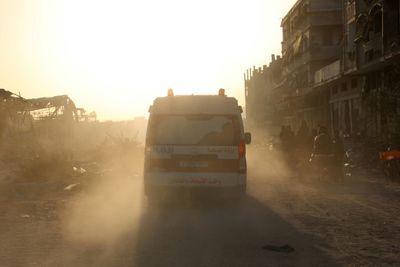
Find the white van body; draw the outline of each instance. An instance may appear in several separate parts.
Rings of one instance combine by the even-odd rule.
[[[246,143],[250,143],[250,134],[244,133],[242,117],[242,109],[235,98],[227,97],[223,95],[199,96],[168,96],[155,99],[153,104],[150,108],[150,114],[146,138],[144,178],[145,193],[150,198],[156,198],[166,194],[178,194],[182,191],[201,192],[214,192],[218,195],[228,195],[236,197],[244,196],[246,190],[247,172],[245,149]]]

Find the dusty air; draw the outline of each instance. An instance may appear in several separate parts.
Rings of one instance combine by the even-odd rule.
[[[54,1],[0,0],[0,54],[0,266],[98,266],[103,267],[140,266],[400,266],[400,2],[396,0],[284,0],[275,2],[255,0],[241,1],[128,1],[120,0]]]

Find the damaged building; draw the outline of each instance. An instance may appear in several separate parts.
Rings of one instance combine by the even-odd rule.
[[[341,0],[322,1],[314,0],[299,0],[282,20],[281,26],[283,31],[282,50],[282,58],[273,56],[271,63],[274,70],[269,82],[263,84],[264,89],[258,89],[256,85],[261,85],[256,81],[261,70],[253,69],[252,75],[248,75],[245,83],[247,100],[255,99],[259,101],[264,100],[263,105],[269,108],[257,109],[251,107],[252,101],[246,103],[249,119],[252,120],[252,114],[258,114],[258,119],[266,117],[258,113],[268,110],[270,112],[266,116],[271,118],[280,124],[291,125],[295,130],[299,127],[302,120],[306,120],[312,128],[329,121],[330,116],[329,107],[329,92],[313,89],[315,72],[324,66],[338,60],[341,54],[342,28],[342,15]],[[264,94],[257,97],[261,90]],[[269,70],[264,68],[264,72]],[[266,94],[270,97],[265,98]]]
[[[313,90],[314,74],[317,70],[328,64],[332,63],[340,57],[341,51],[342,29],[342,17],[341,0],[320,1],[316,0],[303,0],[297,2],[294,6],[284,18],[281,25],[283,33],[282,49],[283,59],[283,64],[282,75],[285,82],[283,89],[285,97],[284,106],[288,108],[282,117],[284,122],[294,128],[298,128],[301,121],[306,120],[311,127],[316,127],[329,119],[329,110],[327,107],[329,96],[328,92]]]
[[[275,116],[279,107],[278,104],[282,102],[280,91],[280,87],[282,84],[282,65],[283,61],[281,56],[272,55],[270,64],[257,69],[255,67],[247,70],[244,76],[246,103],[246,116],[249,127],[262,129],[275,127],[274,126],[279,123],[279,118]]]
[[[25,109],[29,105],[27,100],[18,95],[4,89],[0,89],[0,139],[7,134],[14,134],[12,133],[28,130],[32,127],[32,122],[30,119],[29,112]]]
[[[344,0],[343,5],[343,29],[344,37],[341,57],[338,61],[324,67],[315,74],[315,86],[330,91],[331,129],[337,129],[348,135],[360,135],[375,138],[379,137],[384,139],[398,131],[399,100],[398,91],[400,83],[399,60],[400,42],[399,0],[391,1]]]
[[[73,152],[83,128],[91,127],[93,125],[85,122],[92,122],[96,121],[96,116],[95,112],[87,114],[83,108],[77,108],[73,100],[66,95],[28,99],[22,97],[4,89],[0,89],[0,158],[11,160],[22,160],[26,166],[39,162],[45,162],[51,165],[63,161],[71,160],[73,156]]]
[[[257,73],[246,76],[246,100],[263,99],[263,104],[258,103],[258,107],[265,105],[273,107],[274,113],[265,112],[272,108],[253,109],[251,101],[246,103],[249,119],[256,118],[252,115],[264,111],[264,115],[257,114],[257,118],[271,117],[297,130],[301,120],[306,120],[311,128],[315,128],[321,124],[350,136],[362,136],[376,138],[392,138],[400,129],[399,124],[400,100],[399,96],[400,78],[399,54],[400,50],[400,20],[398,0],[347,0],[327,1],[299,0],[284,18],[281,25],[283,33],[282,48],[282,62],[279,75],[275,75],[278,82],[261,84],[256,82]],[[267,101],[266,95],[274,95],[273,101]],[[263,87],[263,89],[256,88],[256,84]]]
[[[4,89],[0,89],[0,132],[1,136],[5,135],[12,136],[28,132],[36,132],[41,131],[41,134],[50,134],[50,129],[57,129],[57,132],[67,135],[71,134],[72,125],[77,122],[88,121],[96,121],[96,115],[94,112],[87,114],[83,108],[77,108],[72,99],[65,95],[32,99],[26,99],[18,95]]]

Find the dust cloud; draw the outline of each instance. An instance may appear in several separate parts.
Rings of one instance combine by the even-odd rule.
[[[144,154],[142,137],[135,134],[145,132],[145,126],[131,125],[121,125],[121,123],[105,123],[101,132],[105,133],[102,138],[98,138],[94,145],[85,153],[90,155],[88,166],[82,166],[89,173],[83,178],[81,192],[73,195],[66,205],[63,217],[63,235],[67,241],[78,244],[92,246],[102,245],[111,246],[128,234],[133,234],[137,227],[141,215],[143,198],[143,158]],[[93,128],[86,131],[86,136],[91,136],[92,142],[97,133],[93,133]]]
[[[64,232],[65,238],[70,241],[85,245],[112,245],[125,235],[134,232],[138,224],[142,207],[142,184],[139,178],[130,176],[108,174],[98,180],[83,192],[75,197],[68,205],[65,213]]]
[[[279,149],[276,145],[277,141],[277,133],[273,131],[268,132],[264,130],[254,129],[251,131],[253,140],[251,145],[246,149],[248,149],[247,158],[249,174],[248,177],[249,180],[253,179],[256,177],[263,177],[269,179],[276,177],[287,177],[293,175],[292,171],[289,167],[284,155]]]
[[[74,243],[93,246],[100,245],[108,245],[112,246],[127,235],[133,235],[137,232],[143,211],[143,207],[145,200],[143,196],[142,172],[141,171],[136,174],[127,175],[125,171],[118,172],[110,171],[100,177],[96,177],[94,181],[90,183],[88,187],[77,195],[67,204],[64,216],[63,232],[67,240]],[[269,177],[269,179],[274,177],[289,176],[290,172],[284,160],[282,155],[279,151],[271,150],[267,144],[261,142],[261,140],[265,140],[260,133],[255,132],[254,138],[255,144],[250,146],[248,151],[249,173],[249,179],[253,179],[253,177]],[[133,162],[142,162],[142,155],[135,154],[135,158],[129,159]],[[122,161],[119,159],[113,163],[112,169],[121,167]]]

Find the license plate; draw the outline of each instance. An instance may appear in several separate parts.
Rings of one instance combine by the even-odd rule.
[[[199,177],[197,178],[180,178],[175,180],[175,184],[180,185],[188,185],[207,186],[218,186],[222,185],[222,181],[218,179],[208,178],[203,178]]]
[[[196,161],[182,161],[178,163],[181,168],[207,168],[208,166],[208,162]]]

